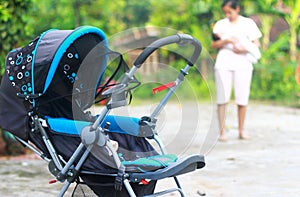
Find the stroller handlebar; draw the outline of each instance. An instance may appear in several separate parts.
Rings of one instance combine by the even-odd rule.
[[[200,42],[198,40],[187,34],[177,34],[175,35],[170,36],[163,38],[162,38],[154,42],[145,48],[145,49],[137,58],[134,63],[135,66],[139,68],[144,62],[154,51],[163,46],[171,44],[176,43],[181,46],[190,44],[194,46],[194,50],[193,54],[188,60],[188,64],[192,67],[197,60],[202,50],[202,46]]]

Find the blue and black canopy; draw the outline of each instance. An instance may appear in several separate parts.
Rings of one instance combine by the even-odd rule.
[[[25,98],[30,99],[38,97],[44,94],[49,87],[60,64],[63,63],[63,71],[66,78],[72,83],[77,79],[77,75],[76,70],[88,53],[98,44],[103,41],[106,45],[106,37],[102,30],[95,27],[88,26],[84,26],[73,30],[60,30],[52,29],[45,32],[31,42],[26,47],[15,49],[8,54],[6,61],[6,69],[9,79],[16,90],[18,95]],[[105,67],[100,68],[105,70]]]
[[[85,100],[90,103],[95,97],[97,86],[106,67],[107,42],[106,37],[102,30],[95,27],[88,26],[84,26],[73,30],[62,30],[52,29],[43,33],[32,41],[25,47],[14,49],[7,55],[6,62],[6,73],[3,77],[0,89],[0,124],[1,128],[7,130],[20,137],[26,139],[27,133],[30,129],[27,113],[33,111],[43,116],[62,117],[73,119],[73,113],[81,113],[84,117],[84,113],[81,106],[74,110],[72,107],[73,89],[79,88],[81,92],[85,92],[90,100]],[[92,56],[97,56],[97,58],[86,62],[86,66],[90,64],[90,69],[85,68],[88,76],[93,78],[92,82],[82,79],[81,83],[77,83],[79,87],[74,87],[75,81],[81,80],[78,71],[85,58],[92,52]],[[93,90],[88,93],[84,90],[93,87]],[[87,102],[81,105],[88,106]]]
[[[28,122],[28,114],[37,114],[41,117],[45,116],[54,117],[61,117],[73,120],[93,121],[93,117],[84,111],[96,102],[103,99],[101,92],[110,86],[116,85],[128,69],[128,67],[119,53],[109,50],[106,37],[102,30],[91,26],[84,26],[73,30],[62,30],[52,29],[43,33],[24,47],[12,50],[7,56],[6,61],[6,73],[3,77],[0,88],[0,127],[24,139],[30,129]],[[135,83],[140,84],[136,79]]]

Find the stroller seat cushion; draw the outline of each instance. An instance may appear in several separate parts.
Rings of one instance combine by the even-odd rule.
[[[52,132],[59,134],[66,135],[76,136],[80,135],[83,128],[92,124],[91,122],[75,120],[71,120],[71,119],[57,117],[55,118],[47,116],[45,118],[48,126]],[[139,134],[139,118],[123,116],[119,116],[110,115],[106,116],[101,125],[102,129],[105,126],[106,122],[110,122],[109,132],[125,134],[136,136]]]
[[[126,168],[127,171],[134,172],[144,172],[153,171],[162,168],[167,167],[170,163],[175,162],[176,162],[177,158],[177,156],[173,154],[166,154],[164,155],[158,155],[142,158],[132,161],[122,161],[122,163]]]

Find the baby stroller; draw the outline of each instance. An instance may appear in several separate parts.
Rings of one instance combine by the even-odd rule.
[[[73,30],[60,30],[52,29],[45,32],[24,47],[12,50],[8,55],[6,61],[6,73],[2,78],[0,99],[0,124],[2,128],[10,132],[23,144],[37,154],[48,163],[49,170],[55,178],[52,182],[58,181],[64,183],[58,195],[63,197],[72,182],[76,184],[73,194],[75,196],[82,185],[87,185],[96,196],[160,196],[174,191],[184,196],[181,186],[176,176],[190,172],[205,167],[204,156],[197,154],[179,158],[172,154],[165,153],[163,146],[157,135],[156,127],[157,117],[175,90],[180,84],[201,53],[201,44],[191,36],[184,34],[178,34],[159,39],[145,48],[135,61],[130,70],[121,55],[109,49],[105,34],[99,28],[88,26],[83,26]],[[159,87],[158,91],[169,87],[169,91],[151,114],[140,118],[123,116],[110,115],[111,110],[117,108],[128,105],[131,97],[131,90],[135,88],[140,84],[134,75],[152,53],[163,46],[176,43],[182,45],[194,45],[193,55],[187,60],[187,65],[181,69],[174,83]],[[174,176],[177,187],[168,189],[154,193],[156,181]],[[93,115],[89,110],[95,103],[104,99],[108,101],[98,115]],[[151,139],[158,143],[159,150],[155,150],[147,140]],[[85,196],[85,192],[81,192],[81,196]]]

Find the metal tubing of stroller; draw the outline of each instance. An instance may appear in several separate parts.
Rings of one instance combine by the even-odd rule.
[[[191,66],[187,64],[186,66],[181,72],[177,78],[175,82],[175,86],[171,87],[167,93],[162,100],[154,110],[151,115],[150,118],[153,119],[157,117],[161,111],[168,101],[169,99],[177,88],[182,82],[184,80],[184,76],[181,76],[187,74],[189,69]]]
[[[178,191],[180,193],[181,197],[185,197],[184,193],[183,193],[182,189],[178,188],[172,188],[174,189],[170,189],[155,193],[151,195],[143,196],[146,197],[150,197],[163,196],[163,195]]]
[[[123,80],[122,79],[122,84],[126,84],[127,85],[133,77],[135,72],[136,72],[138,68],[136,65],[132,65],[134,66],[129,70],[128,74],[127,72],[126,74]]]
[[[59,179],[59,176],[64,176],[73,164],[75,160],[76,160],[78,156],[85,146],[83,143],[80,143],[80,144],[75,151],[69,160],[59,174],[58,177]]]
[[[162,154],[165,154],[166,151],[165,150],[162,144],[163,144],[160,138],[155,134],[153,137],[153,138],[156,142],[158,145],[160,149]]]
[[[88,156],[93,145],[90,145],[90,147],[89,145],[80,159],[75,167],[75,171],[79,171]],[[63,196],[68,189],[72,182],[73,181],[69,181],[69,179],[64,185],[62,189],[61,188],[59,195],[58,193],[58,197],[63,197]]]
[[[129,195],[131,196],[129,197],[136,197],[135,193],[132,188],[128,180],[129,179],[125,179],[123,182],[127,190]]]
[[[101,113],[91,127],[91,131],[93,131],[97,129],[97,128],[101,123],[104,119],[105,117],[108,113],[110,111],[107,107],[106,105],[105,107],[102,111]]]
[[[60,191],[58,195],[56,196],[59,197],[63,197],[65,193],[68,189],[71,184],[70,182],[66,182],[63,187]]]
[[[44,136],[42,137],[52,158],[55,164],[60,171],[62,168],[62,166],[53,147],[50,140],[48,139]]]
[[[109,142],[111,141],[107,141],[106,144],[106,146],[110,151],[114,159],[116,165],[118,169],[119,169],[122,164],[120,159],[116,151],[115,152],[113,145]]]
[[[49,163],[51,160],[49,158],[48,159],[44,153],[38,150],[33,146],[20,138],[16,136],[14,136],[17,140],[27,147],[32,151],[42,158],[44,160]]]
[[[33,120],[34,122],[37,126],[42,135],[42,138],[50,154],[52,159],[53,159],[53,161],[58,169],[61,170],[62,168],[62,166],[55,150],[50,140],[49,139],[48,135],[42,125],[38,118],[38,116],[35,116]]]
[[[182,196],[184,196],[182,190],[182,188],[179,181],[177,177],[175,177],[177,176],[173,177],[178,188],[181,190]]]
[[[75,168],[75,170],[78,170],[76,171],[80,170],[81,167],[90,153],[91,149],[92,149],[93,145],[89,145],[91,146],[88,146],[84,153],[78,162]]]

